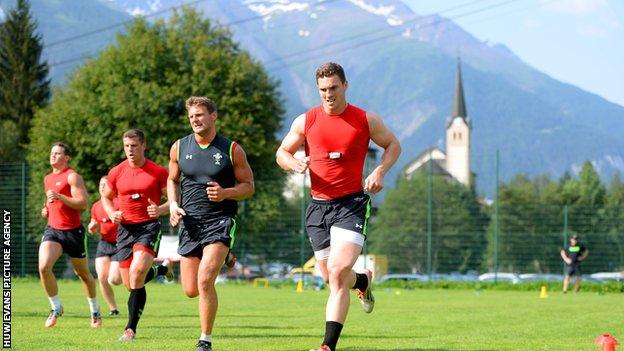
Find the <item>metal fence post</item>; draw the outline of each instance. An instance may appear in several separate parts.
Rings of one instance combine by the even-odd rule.
[[[563,245],[562,247],[564,250],[568,241],[568,205],[564,205],[563,222],[564,220],[563,227]],[[562,266],[563,273],[565,276],[566,272],[566,265],[563,261]]]
[[[497,282],[497,277],[499,265],[498,264],[499,239],[499,178],[499,168],[500,162],[499,155],[499,151],[497,148],[496,153],[496,178],[495,201],[495,211],[494,215],[495,219],[494,226],[494,240],[495,244],[494,253],[494,264],[495,282]]]
[[[427,187],[428,193],[427,220],[427,271],[430,282],[432,278],[432,168],[431,149],[429,152],[428,177]]]
[[[25,223],[26,213],[26,198],[25,194],[26,188],[26,162],[22,162],[21,173],[21,263],[20,274],[22,277],[26,275],[25,267],[26,255],[26,227]]]

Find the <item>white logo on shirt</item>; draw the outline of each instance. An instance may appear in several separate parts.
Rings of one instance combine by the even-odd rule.
[[[61,181],[58,181],[54,184],[57,186],[61,186],[62,182],[61,184]]]
[[[193,159],[192,158],[193,155],[186,154],[188,155],[185,156],[187,160],[189,159]]]
[[[215,161],[215,165],[221,165],[221,159],[224,157],[219,153],[215,154],[214,153],[213,157]]]

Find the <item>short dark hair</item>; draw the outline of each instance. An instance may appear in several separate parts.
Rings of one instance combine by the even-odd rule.
[[[574,234],[576,235],[572,235],[570,238],[571,241],[573,239],[578,241],[579,240],[578,235]]]
[[[329,77],[333,75],[337,75],[340,79],[343,84],[347,80],[343,69],[338,63],[329,62],[321,65],[316,71],[316,80],[318,83],[318,79],[321,78]]]
[[[56,142],[52,144],[52,148],[56,146],[63,148],[63,150],[64,154],[68,156],[72,156],[72,151],[70,147],[66,144],[62,142]]]
[[[209,98],[208,97],[200,96],[191,96],[186,100],[185,104],[187,111],[192,107],[195,106],[205,106],[209,114],[217,111],[217,106],[215,102]]]
[[[122,138],[136,138],[142,143],[146,142],[145,141],[145,134],[139,129],[129,129],[124,133]]]

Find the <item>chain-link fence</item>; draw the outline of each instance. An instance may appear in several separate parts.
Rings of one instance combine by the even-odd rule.
[[[561,274],[563,267],[560,251],[567,243],[570,235],[577,234],[590,253],[583,265],[583,273],[623,271],[624,267],[624,205],[561,205],[511,201],[506,191],[512,191],[502,186],[500,198],[489,201],[476,195],[473,190],[447,186],[448,180],[438,177],[423,182],[423,188],[418,188],[418,180],[406,181],[405,189],[400,183],[382,198],[376,197],[374,203],[378,208],[374,210],[366,246],[366,253],[387,256],[389,272],[402,272],[432,274],[439,273],[481,273],[485,272],[548,273]],[[253,199],[240,203],[235,251],[243,265],[256,267],[258,274],[267,274],[274,269],[299,266],[313,255],[304,230],[304,210],[310,195],[302,196],[300,184],[280,201],[280,208],[265,215],[253,212]],[[0,164],[0,208],[11,213],[11,253],[12,273],[17,276],[37,275],[37,251],[43,228],[33,228],[26,223],[37,217],[39,213],[29,213],[27,203],[28,166],[24,163]],[[62,258],[55,267],[56,276],[74,276],[66,260]],[[97,239],[89,236],[89,258],[94,258]],[[161,217],[164,234],[175,235],[175,230],[169,227],[167,218]],[[257,188],[269,185],[270,180],[256,182]],[[400,198],[394,194],[406,191],[406,197]],[[398,202],[399,208],[390,206],[392,202]],[[88,213],[83,218],[86,226]],[[258,218],[264,223],[258,226]]]

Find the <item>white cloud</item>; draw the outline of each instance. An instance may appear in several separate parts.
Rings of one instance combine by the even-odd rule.
[[[127,12],[132,16],[144,16],[148,14],[148,12],[144,10],[139,7],[134,7],[136,8],[130,9]]]
[[[2,9],[1,7],[0,10],[0,22],[3,22],[5,18],[6,15],[5,14],[3,10]]]
[[[577,15],[589,13],[594,12],[602,8],[607,4],[606,0],[561,0],[557,1],[547,0],[540,0],[543,9],[554,12],[570,14],[577,14]]]
[[[542,26],[541,22],[537,20],[532,18],[529,18],[524,21],[524,26],[529,29],[534,29],[539,28]]]
[[[591,25],[585,25],[587,26],[580,27],[578,30],[580,34],[586,37],[595,38],[603,38],[608,37],[610,32],[605,28],[603,27]]]

